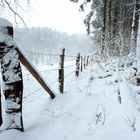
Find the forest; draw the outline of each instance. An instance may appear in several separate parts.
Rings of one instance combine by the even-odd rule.
[[[136,53],[137,40],[138,36],[139,18],[139,10],[140,6],[139,4],[139,0],[98,0],[96,1],[92,0],[88,0],[81,4],[80,7],[83,12],[85,8],[87,3],[91,3],[91,9],[89,13],[86,17],[84,21],[85,24],[87,28],[87,33],[94,37],[95,38],[96,36],[96,41],[100,44],[101,50],[100,54],[101,53],[104,57],[111,56],[122,56],[129,55],[131,52],[132,56]],[[75,1],[73,2],[79,2],[77,1],[79,0]]]

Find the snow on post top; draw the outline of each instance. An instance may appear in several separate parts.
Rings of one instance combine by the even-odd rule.
[[[6,44],[7,46],[11,46],[14,45],[12,46],[16,45],[12,37],[13,37],[13,33],[10,35],[8,31],[8,28],[6,27],[10,27],[13,28],[12,24],[7,20],[3,18],[0,18],[0,44],[2,42]]]
[[[12,27],[12,24],[7,20],[3,18],[0,18],[0,27]]]

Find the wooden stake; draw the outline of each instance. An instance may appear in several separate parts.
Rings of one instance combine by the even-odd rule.
[[[62,93],[64,93],[64,62],[65,52],[65,48],[62,49],[62,54],[60,56],[60,61],[59,65],[60,63],[59,68],[59,75],[58,79],[59,83],[59,91]]]
[[[78,78],[79,76],[80,64],[80,53],[77,54],[76,63],[76,72],[75,74]]]
[[[83,57],[81,55],[81,73],[83,70]]]
[[[88,66],[89,62],[89,56],[88,54],[86,62],[86,66]]]

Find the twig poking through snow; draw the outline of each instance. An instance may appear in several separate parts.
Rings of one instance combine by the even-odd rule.
[[[98,121],[102,121],[102,125],[104,125],[105,121],[105,109],[103,105],[103,103],[100,107],[100,105],[97,106],[97,110],[96,117],[97,118],[96,121],[96,125],[100,122]]]
[[[135,116],[134,115],[132,119],[130,119],[127,114],[125,118],[124,116],[124,119],[128,125],[132,128],[133,131],[136,131],[136,126],[135,128],[136,120]]]

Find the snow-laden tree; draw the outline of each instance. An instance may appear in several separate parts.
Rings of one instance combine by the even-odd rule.
[[[101,56],[102,54],[103,58],[107,56],[114,56],[114,55],[118,56],[122,56],[127,55],[131,53],[132,55],[131,51],[135,52],[136,48],[136,43],[138,31],[139,9],[139,0],[83,0],[83,2],[80,6],[80,8],[83,12],[87,4],[91,4],[91,8],[89,13],[86,17],[84,22],[87,28],[87,30],[88,34],[93,35],[97,38],[98,35],[98,41],[100,44]],[[78,0],[72,0],[70,1],[77,2],[78,2]]]

